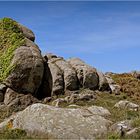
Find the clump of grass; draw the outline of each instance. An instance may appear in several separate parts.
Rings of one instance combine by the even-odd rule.
[[[119,140],[120,138],[119,134],[115,133],[109,133],[107,137],[107,139],[114,140]]]
[[[135,118],[132,122],[132,126],[135,127],[140,127],[140,117]]]
[[[21,31],[18,26],[17,22],[16,22],[13,20],[9,18],[4,18],[0,20],[0,82],[2,82],[6,79],[9,74],[15,67],[15,66],[10,65],[12,59],[14,55],[15,54],[13,54],[16,49],[22,45],[24,45],[25,42],[23,33]]]

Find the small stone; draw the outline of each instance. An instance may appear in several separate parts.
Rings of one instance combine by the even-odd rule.
[[[45,99],[44,97],[43,103],[47,103],[51,101],[52,99],[52,97],[46,97]]]
[[[135,111],[138,111],[139,109],[139,105],[138,105],[126,100],[122,100],[120,101],[114,105],[114,107],[122,109],[127,109]]]
[[[106,116],[110,116],[111,114],[108,109],[98,106],[90,106],[89,108],[88,106],[88,110],[93,114],[100,115],[100,116],[104,116],[105,117]]]

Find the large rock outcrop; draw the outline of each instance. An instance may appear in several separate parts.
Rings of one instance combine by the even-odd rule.
[[[104,74],[98,71],[94,68],[88,65],[84,62],[78,58],[72,58],[66,61],[63,57],[60,57],[50,53],[49,53],[44,56],[45,62],[45,63],[48,67],[51,74],[48,78],[48,80],[50,76],[52,79],[52,93],[47,95],[51,96],[54,95],[58,95],[66,93],[69,93],[66,91],[73,91],[81,89],[79,88],[84,88],[94,90],[109,91],[111,90],[107,80]],[[44,91],[47,91],[47,86]],[[48,69],[47,71],[44,73],[48,73]]]
[[[96,137],[103,137],[106,135],[108,128],[111,124],[111,122],[103,117],[99,115],[98,115],[93,111],[91,112],[86,109],[58,108],[51,106],[38,103],[30,106],[23,111],[16,114],[12,116],[7,120],[0,124],[0,129],[4,128],[11,120],[12,126],[12,128],[20,128],[26,130],[29,135],[34,136],[39,136],[39,138],[48,138],[50,135],[50,138],[55,139],[96,139]]]
[[[13,89],[18,92],[25,93],[30,93],[34,95],[35,95],[41,83],[43,75],[44,68],[43,61],[40,50],[39,50],[38,46],[34,43],[35,37],[32,31],[21,25],[15,21],[9,18],[4,18],[0,20],[0,55],[1,53],[0,60],[0,71],[1,69],[0,78],[0,82]]]
[[[84,88],[92,90],[107,90],[109,89],[107,81],[104,75],[96,70],[96,69],[88,65],[80,59],[76,58],[69,59],[67,62],[64,58],[57,56],[53,54],[48,54],[42,57],[41,52],[38,46],[34,43],[35,37],[34,33],[29,29],[9,18],[3,18],[0,22],[0,83],[5,84],[6,88],[10,88],[15,92],[23,94],[31,94],[39,99],[42,99],[46,97],[50,97],[50,96],[63,94],[69,92],[70,94],[74,91],[81,89],[79,88]],[[3,101],[5,92],[0,91],[0,101]]]

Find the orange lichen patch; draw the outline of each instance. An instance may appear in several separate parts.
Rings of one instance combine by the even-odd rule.
[[[9,129],[13,128],[13,119],[12,119],[8,122],[7,126]]]

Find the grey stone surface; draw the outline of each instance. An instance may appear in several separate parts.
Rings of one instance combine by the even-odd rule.
[[[39,104],[34,104],[26,108],[25,110],[18,113],[12,116],[11,117],[0,124],[0,129],[4,128],[11,119],[13,120],[13,128],[20,128],[25,129],[28,133],[29,134],[34,136],[37,134],[42,134],[39,136],[45,138],[49,135],[54,139],[97,139],[95,138],[101,136],[103,137],[107,132],[108,128],[111,124],[111,122],[103,117],[96,115],[92,114],[92,113],[85,109],[64,108],[58,108],[51,106],[38,103]]]

